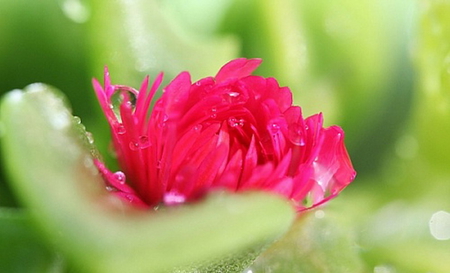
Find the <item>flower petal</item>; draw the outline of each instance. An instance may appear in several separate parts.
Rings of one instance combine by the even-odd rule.
[[[244,78],[242,77],[248,76],[261,64],[262,60],[260,59],[250,59],[240,58],[229,62],[222,67],[219,71],[215,77],[216,82],[219,83],[226,81],[226,80]]]

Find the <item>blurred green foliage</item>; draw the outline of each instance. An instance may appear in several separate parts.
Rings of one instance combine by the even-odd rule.
[[[300,216],[285,237],[262,253],[246,272],[284,272],[293,268],[298,272],[450,272],[450,264],[445,260],[449,253],[449,241],[435,239],[430,233],[428,223],[433,213],[439,210],[449,210],[450,176],[447,165],[450,161],[450,101],[450,0],[339,1],[199,0],[138,0],[134,1],[70,0],[14,1],[0,0],[0,94],[37,82],[45,82],[63,90],[73,108],[73,113],[81,117],[88,130],[94,133],[96,145],[111,167],[115,163],[108,151],[108,128],[97,105],[90,83],[93,76],[101,80],[104,65],[109,66],[113,82],[137,87],[147,73],[152,77],[164,70],[166,83],[182,70],[189,70],[195,79],[214,74],[221,65],[238,56],[263,58],[264,62],[257,74],[272,76],[293,90],[295,103],[301,106],[305,115],[323,111],[326,124],[340,124],[346,132],[346,143],[359,175],[356,181],[327,207]],[[26,173],[30,181],[18,181],[19,168],[5,176],[5,164],[17,169],[19,159],[12,164],[13,157],[24,159],[28,155],[12,155],[3,137],[1,141],[0,206],[25,206],[21,209],[0,208],[0,272],[42,271],[66,272],[66,257],[80,268],[94,262],[93,257],[107,261],[107,254],[101,256],[101,239],[91,251],[83,254],[75,248],[77,238],[63,237],[56,249],[64,254],[55,255],[53,250],[55,237],[44,224],[53,223],[52,231],[67,228],[67,223],[77,226],[76,220],[97,223],[88,216],[64,221],[67,216],[56,216],[79,201],[52,203],[57,196],[49,195],[48,201],[33,197],[32,189],[26,195],[16,187],[32,187],[34,173]],[[36,138],[44,132],[17,118],[14,128],[23,134],[33,134]],[[6,133],[4,122],[14,110],[3,105],[0,120],[0,137]],[[28,208],[35,208],[33,220],[28,219]],[[250,261],[243,262],[233,269],[237,272]],[[63,179],[75,183],[75,177]],[[221,243],[211,244],[219,249]],[[49,168],[43,161],[42,169]],[[203,217],[192,212],[193,217]]]

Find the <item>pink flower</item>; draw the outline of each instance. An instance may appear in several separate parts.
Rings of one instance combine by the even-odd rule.
[[[139,91],[123,85],[112,85],[106,68],[104,88],[94,79],[94,87],[102,108],[111,127],[113,143],[123,172],[111,173],[99,160],[95,161],[109,188],[115,194],[138,206],[149,207],[162,204],[170,205],[192,201],[215,189],[226,189],[230,191],[263,190],[280,194],[291,200],[299,210],[318,205],[335,196],[355,178],[355,173],[344,144],[344,133],[339,126],[323,127],[322,113],[303,119],[300,106],[292,106],[292,92],[286,87],[280,87],[275,79],[250,75],[260,64],[262,60],[241,58],[232,61],[223,66],[215,77],[207,77],[192,84],[189,72],[182,72],[166,87],[151,109],[151,102],[162,81],[162,74],[158,75],[149,90],[149,77],[145,78]]]

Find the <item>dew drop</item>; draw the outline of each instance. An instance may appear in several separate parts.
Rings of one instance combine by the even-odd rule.
[[[77,116],[73,116],[73,120],[75,124],[81,124],[81,118]]]
[[[304,138],[301,130],[297,124],[290,126],[288,132],[288,137],[289,139],[294,145],[303,146],[305,145],[305,140]]]
[[[118,171],[113,174],[114,179],[115,179],[121,184],[125,184],[126,178],[125,174],[123,172],[119,171]]]
[[[198,124],[194,126],[193,129],[195,131],[201,131],[203,126],[201,125],[203,124]]]
[[[89,144],[94,144],[94,138],[92,133],[90,132],[86,132],[86,138]]]
[[[177,192],[169,192],[164,195],[164,203],[167,205],[175,205],[183,203],[186,201],[186,197],[184,195]]]
[[[269,128],[269,131],[273,134],[275,134],[279,133],[280,130],[280,126],[276,123],[272,123],[271,125],[270,123],[268,130]]]
[[[230,117],[228,120],[228,125],[233,128],[239,127],[243,127],[245,123],[245,120],[241,118],[239,119],[234,117]]]
[[[139,143],[135,141],[130,141],[129,146],[130,149],[134,151],[139,150],[140,148]]]
[[[213,107],[211,110],[211,112],[210,117],[214,119],[217,118],[217,108]]]
[[[160,128],[164,128],[165,127],[168,120],[169,120],[169,116],[167,114],[163,114],[162,118],[158,125]]]
[[[123,105],[131,111],[134,111],[135,104],[138,91],[130,87],[122,86],[115,86],[116,90],[115,91],[112,95],[110,99],[111,100],[111,104],[110,106],[114,113],[118,121],[121,122],[121,116],[120,111],[121,105]]]
[[[149,148],[147,147],[151,146],[150,140],[149,140],[148,136],[144,135],[143,135],[139,137],[139,148],[142,149]]]
[[[228,95],[231,97],[235,98],[239,96],[241,94],[239,92],[231,91],[227,93],[229,94]]]
[[[116,123],[114,127],[115,127],[114,130],[118,133],[116,134],[122,135],[126,133],[126,131],[125,126],[121,123]]]

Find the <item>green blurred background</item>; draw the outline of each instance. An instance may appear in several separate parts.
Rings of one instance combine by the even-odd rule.
[[[346,143],[358,176],[354,183],[325,209],[289,233],[286,243],[276,247],[289,250],[293,254],[288,257],[279,254],[281,250],[265,252],[252,267],[253,272],[288,272],[286,268],[295,268],[296,272],[352,272],[336,265],[349,263],[363,272],[450,272],[450,242],[445,238],[450,232],[449,216],[441,213],[429,224],[433,214],[439,211],[450,211],[450,88],[450,1],[402,0],[359,1],[293,0],[272,1],[264,0],[157,0],[115,1],[49,0],[0,0],[0,94],[22,88],[33,82],[43,82],[55,86],[66,94],[74,112],[94,135],[96,144],[111,166],[114,162],[108,155],[108,128],[97,104],[91,85],[92,76],[102,80],[103,67],[108,64],[113,82],[137,87],[146,74],[154,78],[158,72],[165,71],[165,83],[183,70],[190,71],[194,79],[215,74],[224,63],[235,57],[257,57],[265,60],[256,74],[274,77],[293,91],[296,104],[301,106],[305,115],[323,111],[326,125],[339,124],[346,131]],[[45,239],[35,234],[31,224],[21,225],[27,237],[17,242],[30,245],[30,252],[17,254],[36,262],[36,266],[55,262],[52,255],[44,255],[47,250]],[[320,236],[303,231],[304,226],[313,228],[323,219],[322,212],[338,225],[328,228],[333,235],[321,244],[306,250],[290,243],[297,238]],[[0,205],[11,208],[20,206],[10,188],[11,183],[2,169],[0,177]],[[325,251],[335,242],[341,242],[357,254],[346,260],[332,251]],[[4,219],[4,239],[23,220],[11,221],[11,216],[0,214]],[[18,243],[0,240],[0,251],[7,252],[8,245]],[[441,238],[429,230],[439,225]],[[329,267],[316,265],[312,260],[328,263]],[[33,247],[45,250],[32,252]]]

